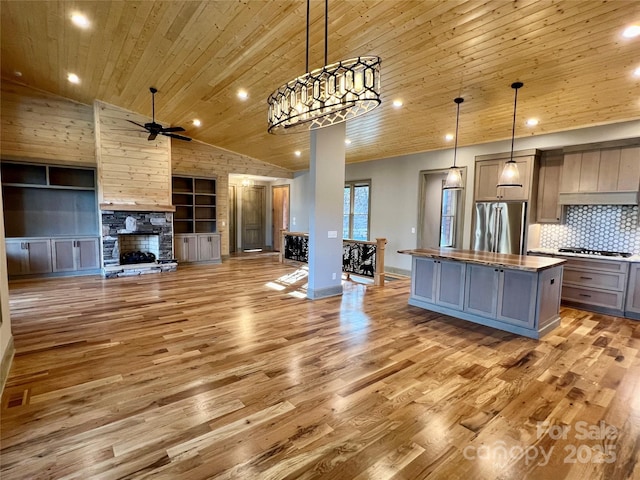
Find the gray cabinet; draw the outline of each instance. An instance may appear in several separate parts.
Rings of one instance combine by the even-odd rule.
[[[465,311],[504,322],[529,328],[534,328],[536,291],[539,274],[530,272],[470,264],[467,268],[466,290],[464,306]]]
[[[174,245],[175,257],[178,261],[183,263],[188,262],[196,262],[200,261],[217,262],[221,261],[221,241],[220,234],[205,233],[199,234],[181,234],[175,235]]]
[[[13,275],[39,274],[52,272],[51,252],[51,243],[49,239],[7,239],[6,243],[8,274]]]
[[[561,216],[561,207],[559,203],[559,191],[563,168],[563,156],[561,151],[544,152],[540,161],[537,204],[536,213],[536,219],[538,223],[559,223]]]
[[[54,272],[65,272],[99,269],[99,245],[98,238],[77,238],[75,239],[51,239],[51,248],[52,266]]]
[[[535,319],[535,304],[538,275],[534,273],[517,270],[505,269],[500,269],[499,276],[499,283],[497,309],[496,319],[528,328],[533,328]]]
[[[627,285],[629,263],[624,261],[608,260],[574,257],[561,257],[567,260],[565,267],[562,292],[562,300],[567,303],[578,306],[587,310],[592,310],[615,315],[623,315],[625,310],[624,296]]]
[[[465,310],[471,313],[495,318],[497,313],[498,290],[499,278],[499,269],[495,267],[470,264],[467,266],[466,287],[466,293],[464,307]]]
[[[462,309],[464,298],[465,263],[452,261],[447,261],[425,258],[420,258],[414,257],[414,261],[415,282],[413,282],[413,290],[412,294],[416,297],[426,301],[452,308]]]
[[[504,261],[496,260],[496,264],[468,259],[468,252],[461,251],[460,260],[445,260],[442,251],[436,258],[423,255],[429,250],[416,250],[417,254],[412,256],[411,294],[408,304],[454,317],[538,339],[561,323],[559,313],[563,268],[562,264],[552,263],[548,265],[531,266],[524,270],[515,265],[511,268],[502,267],[503,263],[514,263],[512,256],[506,256]],[[460,251],[451,250],[451,255],[454,259]]]
[[[518,156],[513,157],[518,167],[522,187],[497,188],[498,181],[506,162],[509,158],[502,155],[492,155],[477,157],[475,164],[474,201],[493,201],[497,199],[520,201],[529,201],[531,197],[533,170],[537,153],[534,151],[520,152]]]
[[[625,316],[631,318],[640,319],[640,263],[634,263],[630,265],[629,272],[629,279],[627,287],[626,297]]]
[[[205,234],[203,235],[198,235],[198,261],[217,261],[221,260],[221,254],[220,235]]]
[[[634,146],[625,148],[598,149],[587,151],[565,151],[562,179],[560,183],[559,202],[563,204],[618,204],[622,205],[637,204],[640,190],[640,147]]]
[[[175,235],[174,247],[175,257],[178,262],[194,262],[198,260],[198,240],[196,234],[191,234],[189,235]]]

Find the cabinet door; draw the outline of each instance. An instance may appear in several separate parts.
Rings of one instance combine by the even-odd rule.
[[[631,148],[625,148],[621,150],[620,159],[620,166],[618,174],[617,191],[638,191],[640,188],[640,147],[635,147]]]
[[[496,199],[498,195],[497,188],[497,184],[500,172],[501,161],[489,160],[491,161],[480,161],[475,163],[475,200],[480,201],[487,200],[491,201]]]
[[[452,308],[463,310],[466,263],[461,262],[449,261],[438,261],[438,270],[436,286],[436,303],[442,305]]]
[[[579,186],[579,192],[594,192],[598,191],[598,181],[600,162],[600,150],[595,151],[582,152]]]
[[[193,262],[198,260],[198,252],[197,237],[194,235],[180,235],[182,236],[175,236],[174,247],[176,259],[180,262]]]
[[[27,254],[25,242],[17,240],[6,240],[7,267],[9,275],[21,275],[27,273],[26,256]]]
[[[198,235],[198,260],[202,261],[206,261],[215,260],[216,258],[215,244],[213,239],[213,235]]]
[[[537,273],[531,272],[525,272],[517,270],[501,269],[499,279],[497,319],[513,324],[533,328],[535,320],[535,305],[537,285]]]
[[[562,155],[543,158],[540,163],[537,206],[536,213],[537,217],[536,220],[540,223],[560,223],[561,208],[558,202],[559,196],[560,183],[563,169],[563,159]]]
[[[75,262],[75,240],[67,239],[53,239],[51,244],[52,248],[52,270],[55,272],[73,271],[76,269]]]
[[[420,258],[414,257],[414,263],[412,271],[413,279],[412,284],[413,290],[412,295],[421,300],[428,301],[433,303],[435,299],[436,275],[436,269],[437,265],[436,261],[428,258]]]
[[[46,240],[36,240],[27,242],[28,255],[27,259],[28,265],[28,273],[32,274],[41,273],[52,273],[51,244],[49,239]]]
[[[600,158],[598,178],[597,189],[598,192],[612,192],[617,191],[619,168],[620,170],[620,149],[609,149],[600,151]]]
[[[625,311],[640,314],[640,264],[636,263],[631,265],[630,269],[628,286],[627,291],[627,298]]]
[[[75,243],[76,247],[75,249],[76,257],[76,270],[86,270],[99,268],[99,247],[97,238],[77,239]]]
[[[211,260],[221,260],[221,236],[219,235],[211,235],[212,256]]]
[[[564,155],[562,176],[560,186],[560,192],[565,193],[578,193],[580,186],[580,175],[582,159],[581,153],[573,153]]]
[[[498,289],[498,285],[499,269],[494,267],[468,264],[466,275],[466,294],[464,310],[474,314],[495,318],[497,313]]]

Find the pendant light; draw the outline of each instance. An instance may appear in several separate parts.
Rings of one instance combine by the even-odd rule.
[[[453,161],[453,165],[449,169],[443,188],[443,189],[458,190],[463,189],[462,178],[462,173],[460,168],[456,166],[458,135],[459,117],[460,105],[465,100],[459,97],[454,99],[454,101],[457,105],[456,121],[455,140]]]
[[[377,56],[361,56],[328,64],[328,0],[325,0],[325,32],[324,67],[309,71],[309,22],[310,0],[307,0],[307,22],[306,73],[281,86],[268,97],[268,132],[273,134],[290,133],[313,130],[329,126],[346,121],[364,114],[374,109],[381,103],[380,94],[380,69],[381,59]]]
[[[515,90],[514,103],[512,135],[510,160],[506,162],[499,179],[497,186],[498,188],[509,187],[522,187],[522,185],[517,165],[513,158],[515,133],[516,121],[516,113],[518,89],[523,86],[523,82],[515,82],[510,86]]]

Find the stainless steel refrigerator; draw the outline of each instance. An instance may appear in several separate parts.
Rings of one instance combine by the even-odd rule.
[[[485,251],[510,254],[523,254],[525,246],[526,210],[526,202],[476,202],[475,209],[473,250]]]

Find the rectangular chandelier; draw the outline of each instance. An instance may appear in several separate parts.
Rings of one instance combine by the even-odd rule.
[[[268,133],[291,133],[325,127],[357,117],[372,110],[380,104],[380,58],[376,56],[362,56],[337,62],[309,72],[283,85],[270,95],[268,99],[269,108],[268,113]]]

